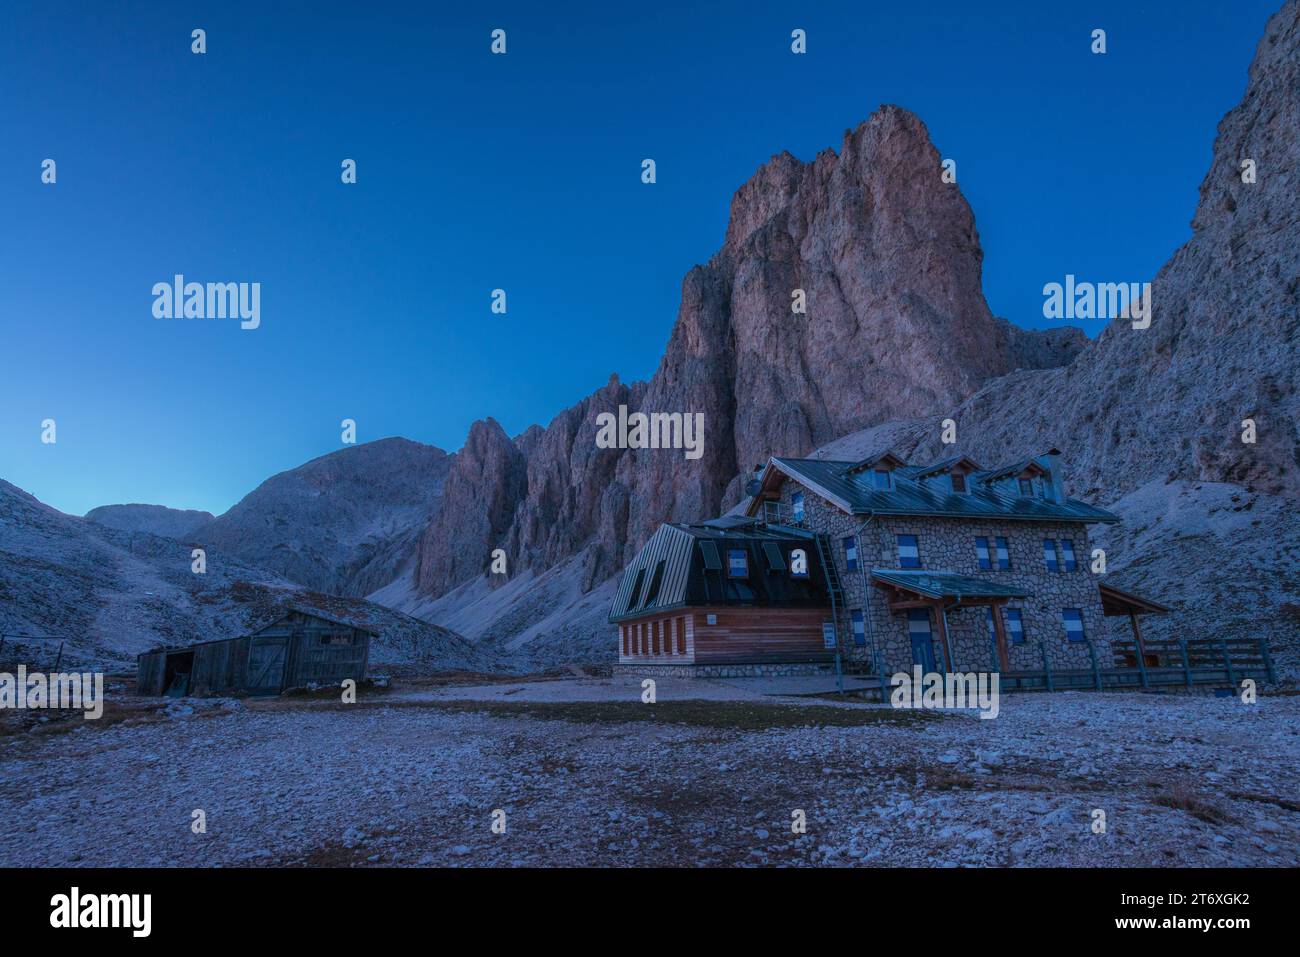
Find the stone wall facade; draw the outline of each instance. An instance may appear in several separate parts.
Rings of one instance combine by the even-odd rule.
[[[922,571],[957,573],[1028,592],[1025,599],[1012,599],[1003,607],[1021,610],[1025,642],[1013,644],[1008,631],[1008,653],[1011,670],[1042,670],[1044,650],[1053,669],[1091,668],[1089,643],[1068,640],[1062,618],[1063,608],[1081,611],[1085,632],[1103,668],[1112,664],[1111,631],[1103,616],[1097,576],[1090,571],[1091,552],[1086,524],[1008,520],[929,517],[862,516],[849,514],[794,479],[785,480],[779,497],[784,522],[793,522],[792,494],[804,493],[804,528],[827,535],[845,597],[837,623],[843,655],[872,671],[878,653],[887,674],[911,670],[914,661],[906,613],[890,613],[886,593],[869,583],[871,569],[900,569],[896,535],[916,535]],[[990,671],[998,668],[985,605],[970,605],[945,612],[956,671]],[[979,568],[975,538],[988,537],[991,549],[997,536],[1007,540],[1011,568],[991,570]],[[1077,568],[1067,573],[1057,545],[1058,572],[1047,571],[1043,540],[1072,542]],[[855,642],[851,612],[865,608],[865,634],[860,645]],[[857,570],[847,569],[844,538],[854,538],[858,545]],[[930,615],[935,662],[944,667],[938,622]]]

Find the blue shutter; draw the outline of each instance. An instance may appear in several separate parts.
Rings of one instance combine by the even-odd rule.
[[[855,646],[866,646],[864,614],[861,610],[853,610],[851,613],[852,622],[853,640]]]
[[[1064,564],[1064,568],[1066,572],[1073,572],[1077,570],[1077,566],[1072,540],[1063,540],[1060,542]]]
[[[1081,642],[1086,640],[1082,613],[1080,609],[1067,608],[1062,610],[1062,619],[1067,638],[1070,642]]]
[[[899,566],[904,569],[921,569],[917,535],[896,535],[897,543]]]
[[[1000,570],[1005,570],[1010,569],[1009,551],[1007,539],[1004,537],[998,537],[995,539],[997,555],[997,565]]]
[[[1003,612],[1005,624],[1010,644],[1023,644],[1025,640],[1022,613],[1020,609],[1004,608]]]
[[[857,555],[855,539],[851,537],[842,539],[842,544],[844,549],[846,569],[849,571],[853,571],[857,569]]]
[[[984,570],[990,570],[992,567],[989,550],[988,541],[987,537],[978,537],[975,539],[979,569]]]
[[[1047,571],[1056,573],[1059,569],[1056,552],[1056,544],[1054,540],[1048,539],[1043,539],[1043,549],[1044,559]]]

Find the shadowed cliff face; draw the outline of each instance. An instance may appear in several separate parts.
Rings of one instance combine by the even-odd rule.
[[[649,383],[624,386],[616,380],[557,417],[545,431],[518,445],[519,454],[464,459],[466,483],[454,491],[450,477],[443,509],[421,543],[418,591],[435,597],[483,572],[492,547],[506,548],[513,568],[546,569],[584,549],[587,586],[608,577],[662,521],[695,520],[718,513],[741,474],[771,454],[801,454],[840,435],[892,418],[927,414],[956,404],[990,379],[1018,368],[1066,363],[1084,343],[1078,330],[1029,333],[991,316],[981,290],[982,255],[971,211],[956,185],[941,181],[941,160],[920,120],[905,110],[886,106],[845,137],[839,153],[827,150],[806,164],[785,153],[771,159],[735,194],[724,246],[707,265],[692,268],[683,281],[679,315],[660,366]],[[704,413],[705,443],[701,458],[687,461],[682,450],[596,449],[596,416],[621,404],[648,412]],[[487,521],[464,517],[488,499],[493,511]],[[804,290],[806,315],[792,311],[793,291]],[[512,502],[512,520],[503,528],[499,515]]]
[[[1066,368],[1020,374],[990,383],[955,410],[961,447],[979,461],[1013,458],[1016,449],[1060,447],[1076,493],[1110,502],[1152,480],[1228,482],[1294,498],[1300,495],[1300,172],[1300,5],[1293,0],[1270,19],[1256,52],[1244,98],[1219,124],[1211,166],[1202,184],[1191,238],[1162,268],[1152,282],[1151,326],[1135,331],[1128,320],[1115,320]],[[1256,444],[1241,441],[1246,418],[1256,422]],[[1255,160],[1256,182],[1242,182],[1242,162]],[[922,453],[937,451],[936,426]]]

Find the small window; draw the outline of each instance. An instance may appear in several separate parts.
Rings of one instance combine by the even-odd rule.
[[[1003,612],[1007,634],[1011,644],[1023,644],[1025,640],[1025,635],[1021,609],[1006,608]]]
[[[866,645],[864,615],[862,610],[853,610],[851,614],[853,637],[854,645],[861,647]]]
[[[773,542],[764,542],[762,548],[768,564],[769,572],[779,572],[786,570],[786,564],[779,546]]]
[[[749,573],[748,568],[748,555],[745,549],[728,549],[728,577],[735,579],[747,578]]]
[[[917,536],[913,535],[896,535],[899,564],[900,568],[907,569],[921,569]]]
[[[642,607],[650,607],[655,601],[659,593],[661,587],[666,560],[661,558],[656,564],[655,568],[650,580],[645,600],[642,604]]]
[[[706,624],[712,626],[717,624],[717,618],[716,614],[706,614]]]
[[[686,638],[685,619],[682,617],[675,619],[676,623],[675,634],[676,632],[677,654],[682,655],[686,655]]]
[[[631,611],[637,608],[644,581],[645,569],[641,568],[636,571],[634,578],[627,600],[627,610]]]
[[[1050,539],[1043,539],[1043,550],[1045,565],[1048,572],[1059,572],[1059,566],[1057,558],[1055,541]]]
[[[805,511],[804,496],[802,492],[794,492],[791,497],[793,520],[797,523],[802,523],[805,519]]]
[[[1009,555],[1008,540],[1004,537],[996,537],[995,541],[997,560],[997,565],[999,570],[1008,570],[1011,566]]]
[[[1081,642],[1086,640],[1081,610],[1067,608],[1062,610],[1062,620],[1068,640],[1072,642]]]
[[[988,537],[977,537],[975,540],[977,553],[978,565],[981,570],[992,570],[992,564],[989,547]]]
[[[892,481],[892,474],[890,470],[886,469],[877,469],[873,471],[873,485],[876,490],[888,491],[891,487]]]
[[[1077,565],[1072,540],[1062,540],[1060,544],[1062,554],[1064,569],[1067,572],[1075,572],[1077,569]]]
[[[967,492],[967,488],[966,477],[964,473],[952,473],[950,477],[953,492],[963,494]]]
[[[1020,497],[1033,497],[1033,484],[1030,479],[1022,477],[1018,481]]]
[[[700,541],[700,549],[704,559],[705,570],[721,571],[722,566],[718,550],[716,544],[711,541]]]
[[[847,571],[854,571],[858,568],[857,561],[857,548],[855,539],[851,537],[842,539],[842,543],[844,551],[846,567]]]

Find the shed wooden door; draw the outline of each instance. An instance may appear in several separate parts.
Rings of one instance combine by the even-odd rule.
[[[278,693],[283,687],[288,641],[287,636],[276,637],[252,638],[249,649],[247,690],[251,692],[267,692]]]

